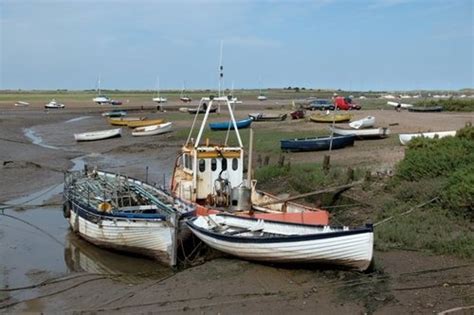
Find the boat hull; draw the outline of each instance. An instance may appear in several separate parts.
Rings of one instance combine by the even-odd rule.
[[[354,121],[350,123],[349,124],[350,127],[356,129],[360,129],[373,127],[375,123],[375,117],[371,116],[368,116],[359,120]]]
[[[233,130],[234,128],[233,124],[230,122],[217,122],[213,123],[209,123],[209,126],[211,130],[228,130],[229,128]],[[244,120],[236,121],[236,125],[238,129],[242,129],[250,127],[251,124],[253,120],[249,118]]]
[[[94,141],[112,138],[116,137],[120,137],[122,132],[121,128],[117,128],[117,129],[108,130],[92,132],[74,134],[74,137],[76,141]]]
[[[439,112],[443,111],[443,106],[439,106],[421,107],[414,107],[416,106],[408,108],[409,113],[410,112]]]
[[[170,132],[172,127],[172,123],[168,121],[168,123],[157,125],[142,127],[135,128],[132,132],[132,136],[149,136],[161,134],[165,133]]]
[[[369,267],[373,257],[373,228],[369,227],[344,231],[308,234],[314,229],[321,230],[325,227],[318,227],[242,218],[227,216],[226,222],[241,224],[237,221],[249,221],[248,227],[257,224],[263,231],[268,230],[284,229],[287,235],[268,236],[249,236],[219,233],[202,227],[195,218],[187,223],[193,234],[209,246],[222,252],[248,260],[275,263],[333,264],[363,271]],[[242,223],[240,227],[246,226]]]
[[[358,129],[346,129],[338,128],[334,127],[334,128],[330,127],[330,130],[336,135],[341,135],[339,136],[348,135],[353,135],[358,139],[377,139],[385,138],[389,136],[391,132],[390,129],[386,128],[380,128]]]
[[[286,120],[287,116],[287,114],[272,115],[268,115],[260,113],[252,113],[248,115],[249,117],[250,118],[255,121],[282,121]]]
[[[450,136],[454,136],[456,135],[456,131],[441,131],[439,132],[427,132],[423,133],[407,134],[400,134],[399,137],[400,143],[403,145],[407,145],[413,138],[420,137],[424,137],[433,139],[434,138],[442,138]]]
[[[172,258],[174,230],[165,220],[132,220],[125,218],[108,218],[97,214],[72,201],[72,206],[69,219],[68,219],[71,229],[80,236],[94,245],[105,248],[147,256],[155,259],[167,265],[173,265]]]
[[[334,114],[336,115],[328,114],[313,114],[311,115],[310,116],[310,120],[314,122],[323,123],[333,123],[333,122],[337,123],[350,121],[352,117],[352,115],[348,114]]]
[[[301,151],[316,151],[334,149],[338,149],[343,148],[347,146],[352,146],[354,143],[355,137],[352,133],[351,135],[338,136],[330,137],[323,137],[305,138],[295,139],[281,140],[281,150],[294,152]]]

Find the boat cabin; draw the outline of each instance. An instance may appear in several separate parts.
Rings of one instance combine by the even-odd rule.
[[[191,137],[192,133],[192,128],[187,142],[182,148],[181,153],[178,157],[175,167],[172,182],[172,190],[175,195],[181,198],[203,205],[211,205],[217,207],[238,207],[238,192],[241,188],[248,186],[243,177],[243,168],[244,150],[232,111],[230,108],[230,101],[225,97],[207,98],[208,106],[195,143]],[[205,143],[200,143],[204,127],[206,123],[210,109],[215,101],[221,101],[226,103],[229,107],[229,111],[231,114],[231,120],[234,125],[239,145],[237,146],[229,146],[225,144],[211,144],[207,138]],[[234,194],[236,200],[231,200]],[[206,103],[202,100],[200,104]]]

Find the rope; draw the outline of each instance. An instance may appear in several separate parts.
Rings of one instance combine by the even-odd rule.
[[[423,207],[428,204],[429,204],[438,199],[439,199],[439,197],[435,197],[425,202],[415,206],[407,211],[404,212],[400,214],[389,217],[373,224],[374,227],[379,225],[380,224],[387,222],[393,219],[393,218],[406,215],[419,208]]]

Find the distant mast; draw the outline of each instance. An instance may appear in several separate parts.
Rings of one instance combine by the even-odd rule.
[[[223,55],[223,41],[221,41],[220,53],[219,68],[219,84],[218,97],[220,97],[222,96],[222,92],[221,90],[223,87],[223,67],[222,63]]]

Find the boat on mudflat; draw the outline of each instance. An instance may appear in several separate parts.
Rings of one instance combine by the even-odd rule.
[[[333,122],[337,123],[350,121],[352,119],[352,115],[350,114],[344,114],[324,113],[326,114],[319,113],[315,113],[310,115],[310,120],[314,122],[325,123],[333,123]]]
[[[281,199],[271,194],[257,190],[256,186],[257,182],[251,178],[251,171],[244,179],[244,149],[238,128],[231,130],[237,140],[237,144],[231,146],[220,143],[214,143],[210,140],[202,141],[210,108],[217,102],[223,103],[227,108],[232,124],[236,124],[231,102],[226,97],[216,97],[212,99],[208,98],[209,104],[200,126],[196,134],[194,122],[186,142],[181,149],[181,153],[176,160],[171,183],[171,191],[173,195],[196,205],[196,214],[204,216],[225,211],[237,216],[243,216],[280,221],[313,224],[329,224],[329,215],[327,211],[286,200]],[[252,165],[248,165],[248,170],[252,169]],[[249,164],[253,160],[249,156]]]
[[[329,129],[336,135],[353,135],[358,139],[382,138],[385,138],[389,136],[391,132],[390,129],[383,127],[377,128],[355,129],[347,129],[336,127],[334,127],[330,126]]]
[[[400,142],[402,145],[406,145],[413,139],[417,137],[421,137],[432,138],[432,139],[437,138],[442,138],[456,135],[456,130],[452,131],[447,131],[427,132],[418,133],[406,134],[399,134],[399,138]]]
[[[140,121],[145,119],[145,117],[122,117],[118,118],[108,118],[108,120],[109,124],[117,126],[127,126],[128,124],[129,123],[135,121]]]
[[[209,123],[209,126],[211,130],[225,130],[234,129],[234,127],[231,121],[226,121],[228,122],[217,122]],[[253,120],[250,118],[242,120],[236,122],[236,128],[240,129],[249,128]]]
[[[388,101],[387,104],[387,105],[392,106],[398,108],[402,108],[407,109],[413,107],[413,105],[412,104],[408,104],[399,102]]]
[[[302,151],[316,151],[334,149],[338,149],[353,145],[356,136],[352,134],[347,135],[325,136],[302,138],[291,139],[281,140],[280,142],[282,151],[289,151],[293,152]]]
[[[414,106],[407,109],[410,112],[439,112],[443,111],[443,106]]]
[[[48,103],[44,105],[46,106],[43,106],[48,109],[61,109],[65,107],[65,105],[56,101],[57,100],[53,99]]]
[[[373,248],[374,238],[372,225],[354,228],[342,226],[335,227],[326,225],[322,226],[307,225],[233,216],[225,214],[213,215],[198,217],[186,222],[193,234],[210,247],[228,254],[248,260],[277,263],[332,264],[363,271],[369,268],[373,257]]]
[[[360,129],[373,127],[375,123],[375,117],[371,116],[368,116],[361,119],[354,121],[350,123],[349,124],[350,127],[356,129]]]
[[[127,115],[127,112],[122,110],[115,110],[111,111],[102,113],[102,116],[105,117],[109,117],[113,118],[122,117]]]
[[[122,130],[121,128],[117,128],[115,129],[104,130],[81,133],[77,133],[73,135],[76,141],[93,141],[106,139],[110,138],[119,137],[121,136]]]
[[[178,246],[189,233],[182,219],[192,215],[195,209],[193,205],[173,197],[160,189],[135,179],[121,175],[100,171],[86,169],[82,171],[68,172],[65,176],[63,213],[73,231],[84,239],[97,246],[146,256],[153,258],[164,264],[172,266],[176,265]]]
[[[168,122],[162,124],[139,127],[135,128],[132,132],[132,136],[149,136],[161,134],[166,133],[171,131],[172,126],[172,122]]]
[[[282,121],[286,120],[287,116],[287,114],[274,114],[256,113],[252,113],[248,114],[248,116],[255,121]]]
[[[164,121],[164,119],[142,119],[144,120],[130,121],[126,125],[130,128],[142,127],[146,126],[157,125],[162,124]]]

